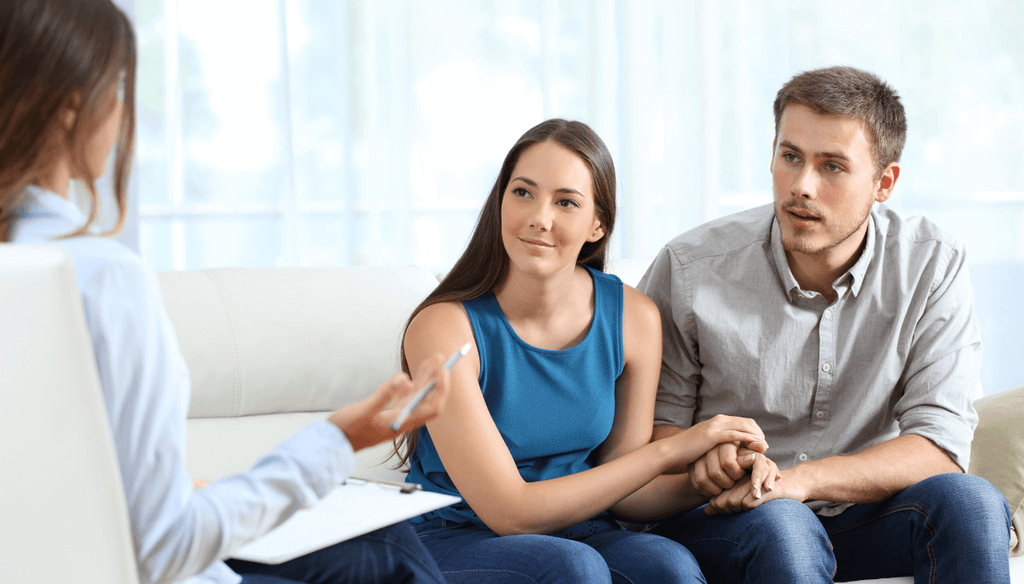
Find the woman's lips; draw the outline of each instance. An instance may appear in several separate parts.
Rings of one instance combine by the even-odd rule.
[[[542,248],[550,248],[554,247],[553,245],[542,241],[520,238],[520,240],[529,245]]]

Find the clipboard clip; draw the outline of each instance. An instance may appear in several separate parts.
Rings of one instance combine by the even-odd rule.
[[[421,485],[416,483],[404,483],[391,481],[371,479],[356,477],[349,477],[341,484],[374,484],[384,488],[389,488],[396,489],[403,494],[410,494],[416,491],[423,490]]]

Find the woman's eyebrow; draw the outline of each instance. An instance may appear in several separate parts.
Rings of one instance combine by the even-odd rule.
[[[563,187],[555,190],[555,192],[562,193],[572,194],[576,194],[584,198],[586,195],[576,189],[571,188],[567,187]],[[511,180],[510,183],[517,181],[521,181],[531,186],[536,188],[538,186],[536,182],[531,179],[526,177],[520,176],[521,177],[516,177]]]

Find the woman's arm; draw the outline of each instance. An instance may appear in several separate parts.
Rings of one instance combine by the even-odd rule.
[[[642,444],[629,452],[614,446],[608,450],[617,457],[593,469],[560,478],[529,483],[523,480],[510,453],[489,412],[477,380],[480,369],[479,356],[475,346],[451,373],[451,387],[446,409],[426,426],[448,474],[461,495],[486,525],[499,534],[548,533],[568,527],[599,514],[652,480],[670,467],[694,459],[715,444],[724,441],[758,439],[761,432],[752,421],[736,418],[716,418],[679,439]],[[410,362],[417,362],[427,355],[452,352],[474,338],[468,317],[460,305],[450,303],[434,305],[420,312],[408,328],[405,341],[406,354]],[[638,441],[624,432],[621,438],[631,446]],[[628,418],[641,417],[629,406]]]
[[[623,372],[616,381],[615,396],[615,416],[611,432],[597,451],[597,463],[603,464],[635,450],[651,441],[653,428],[655,401],[662,360],[662,335],[660,315],[656,306],[646,295],[627,285],[623,285],[623,302],[622,335],[624,362]]]
[[[355,464],[351,445],[356,448],[390,436],[390,414],[378,412],[383,403],[411,388],[390,379],[373,397],[335,412],[332,421],[315,422],[275,447],[249,470],[208,484],[198,491],[185,468],[186,422],[190,392],[190,375],[164,307],[155,274],[138,259],[111,242],[91,243],[71,238],[63,242],[76,261],[76,268],[127,503],[141,582],[175,582],[200,573],[290,517],[298,509],[312,505],[348,476]],[[439,387],[407,424],[406,428],[428,416],[444,401],[446,376],[440,376]],[[435,356],[422,368],[426,374],[435,373],[443,356]],[[414,389],[427,381],[417,378]]]
[[[613,429],[599,450],[598,463],[602,464],[639,448],[651,441],[656,397],[662,362],[662,340],[661,317],[657,307],[650,298],[629,286],[624,284],[623,335],[624,369],[616,384],[616,411]],[[633,520],[653,520],[703,504],[707,500],[693,489],[687,474],[663,474],[612,506],[611,510],[617,514]]]

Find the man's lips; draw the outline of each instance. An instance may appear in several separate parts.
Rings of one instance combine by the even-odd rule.
[[[786,211],[796,218],[800,220],[815,221],[819,221],[821,218],[801,209],[789,209]]]

